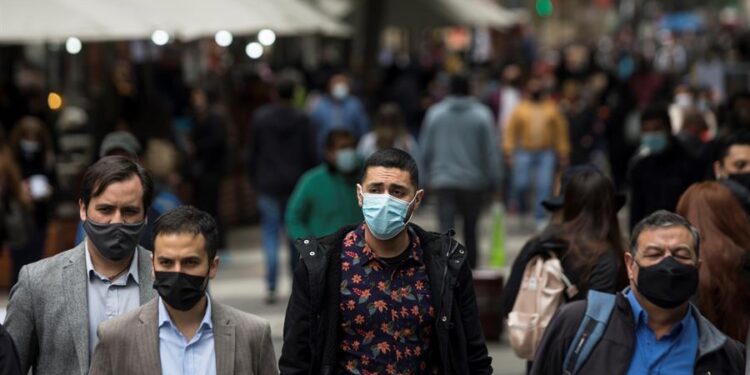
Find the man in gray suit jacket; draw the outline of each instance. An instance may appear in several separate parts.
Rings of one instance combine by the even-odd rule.
[[[191,206],[181,206],[168,211],[157,220],[154,229],[154,286],[160,297],[133,311],[101,324],[98,330],[100,340],[93,357],[90,375],[159,375],[186,374],[225,375],[237,374],[250,375],[274,375],[278,372],[269,323],[263,319],[216,302],[206,292],[209,280],[216,276],[220,260],[216,254],[219,238],[215,220],[210,215]]]
[[[23,267],[20,272],[18,282],[12,287],[5,323],[6,329],[15,342],[24,375],[31,368],[34,374],[53,375],[85,375],[89,368],[90,356],[98,340],[95,333],[99,323],[134,309],[155,297],[152,287],[153,279],[149,251],[136,245],[145,221],[145,216],[153,196],[153,183],[148,173],[134,161],[120,156],[102,158],[86,170],[83,179],[81,197],[79,201],[81,219],[84,223],[87,238],[73,249]]]

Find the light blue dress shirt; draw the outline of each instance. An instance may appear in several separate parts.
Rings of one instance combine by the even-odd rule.
[[[112,281],[95,271],[91,259],[87,243],[84,246],[88,280],[87,285],[89,321],[89,353],[91,357],[98,342],[97,329],[100,323],[135,309],[140,306],[140,297],[138,263],[138,251],[135,252],[128,271]]]
[[[655,334],[648,326],[648,314],[638,302],[631,290],[626,294],[633,312],[635,327],[635,349],[629,368],[628,375],[670,375],[693,374],[698,349],[699,339],[698,326],[693,314],[692,305],[690,305],[685,317],[673,327],[670,333],[657,340]]]
[[[194,336],[188,342],[172,321],[161,297],[159,297],[159,346],[162,374],[177,375],[216,375],[216,362],[210,298],[207,298],[207,307],[202,321]]]

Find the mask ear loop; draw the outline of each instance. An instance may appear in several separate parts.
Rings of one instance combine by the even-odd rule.
[[[414,197],[409,203],[409,207],[411,207],[413,203],[417,200],[416,199],[420,192],[423,192],[423,189],[421,189],[416,192]],[[412,210],[411,213],[408,218],[405,218],[404,223],[407,224],[408,224],[413,216],[414,212],[414,210]]]

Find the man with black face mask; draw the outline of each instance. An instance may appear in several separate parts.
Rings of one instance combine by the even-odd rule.
[[[721,146],[714,165],[714,173],[717,179],[731,191],[741,204],[746,213],[750,216],[750,131],[746,130],[742,130],[727,137]]]
[[[121,156],[103,157],[84,173],[79,204],[87,239],[74,248],[47,259],[28,265],[21,269],[19,280],[11,291],[5,323],[6,328],[16,344],[23,374],[31,370],[36,374],[87,374],[90,356],[97,342],[95,332],[99,323],[134,309],[153,298],[151,268],[148,251],[137,245],[153,195],[153,185],[150,175],[136,162]]]
[[[154,277],[153,287],[160,294],[158,298],[125,315],[103,323],[98,330],[100,341],[92,358],[91,375],[116,374],[184,374],[227,375],[234,374],[265,375],[278,374],[269,323],[260,318],[214,301],[207,291],[209,280],[216,277],[219,264],[217,252],[219,242],[216,222],[209,214],[190,206],[180,206],[162,215],[155,224],[153,261]]]
[[[584,314],[591,313],[587,307],[590,300],[570,303],[563,306],[547,328],[535,358],[531,374],[559,374],[563,373],[594,374],[612,373],[617,374],[743,374],[745,365],[744,351],[741,344],[723,334],[705,318],[689,300],[697,290],[700,262],[699,256],[700,238],[698,230],[682,217],[673,213],[661,210],[649,215],[636,226],[631,237],[629,252],[624,255],[631,286],[615,296],[613,305],[599,335],[592,345],[585,358],[575,361],[575,357],[585,351],[587,337],[578,334]],[[571,361],[579,364],[578,369],[567,372]]]

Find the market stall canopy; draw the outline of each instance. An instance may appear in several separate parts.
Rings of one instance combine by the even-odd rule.
[[[185,40],[211,36],[219,30],[226,30],[238,35],[254,33],[264,28],[270,28],[280,35],[290,35],[310,33],[319,33],[344,37],[350,33],[349,27],[300,0],[157,0],[123,0],[113,1],[91,0],[0,0],[0,42],[12,42],[16,43],[58,41],[74,36],[85,41],[122,40],[148,38],[156,29],[165,30],[175,37]]]
[[[527,22],[528,16],[524,10],[510,10],[503,7],[493,0],[386,0],[385,10],[386,12],[385,25],[408,28],[423,28],[449,26],[466,26],[485,27],[501,29]],[[343,19],[352,13],[355,7],[361,4],[365,0],[318,0],[319,8],[328,14],[339,19]]]
[[[119,1],[81,0],[0,0],[0,42],[29,42],[62,41],[73,35],[79,39],[96,41],[118,39],[132,39],[148,37],[154,30],[146,23],[141,21],[134,11]]]
[[[144,10],[143,19],[180,38],[187,40],[214,35],[218,30],[226,30],[238,35],[253,33],[265,28],[273,29],[278,35],[289,35],[309,33],[318,33],[338,35],[348,35],[349,28],[306,3],[296,0],[187,0],[124,0]]]

